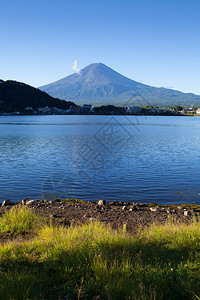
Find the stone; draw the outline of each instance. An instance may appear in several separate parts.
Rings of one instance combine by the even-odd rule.
[[[98,206],[102,206],[106,205],[106,201],[104,200],[98,200],[97,204]]]
[[[24,200],[23,198],[20,202],[21,205],[26,205],[26,204],[29,200],[29,198],[25,198]]]
[[[128,207],[124,205],[122,208],[122,210],[127,210],[128,208]]]
[[[35,204],[35,200],[30,200],[25,203],[27,204],[25,205],[30,206]]]
[[[132,205],[130,207],[131,210],[128,211],[135,211],[139,210],[139,206],[136,204]]]
[[[176,214],[176,210],[173,208],[169,208],[165,211],[169,214]]]
[[[183,207],[179,206],[178,205],[177,209],[182,210],[183,210]]]
[[[9,205],[12,205],[12,203],[10,199],[5,199],[7,200],[4,200],[1,206],[2,207]]]
[[[158,210],[157,207],[150,207],[150,211],[155,212]]]
[[[90,215],[86,214],[82,216],[85,218],[90,218]]]

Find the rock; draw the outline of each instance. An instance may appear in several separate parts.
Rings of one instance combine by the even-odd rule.
[[[4,200],[1,206],[2,207],[9,205],[12,205],[12,203],[10,199],[5,199],[7,200]]]
[[[30,200],[26,202],[26,205],[30,206],[35,204],[35,200]]]
[[[189,211],[188,210],[184,210],[183,214],[184,212],[184,216],[188,216],[189,215]]]
[[[174,208],[168,207],[166,211],[168,214],[175,214],[176,212],[176,210]]]
[[[140,209],[138,205],[136,204],[132,205],[130,207],[131,210],[128,211],[136,211]]]
[[[158,210],[157,207],[150,207],[150,211],[155,212]]]
[[[177,209],[182,210],[183,210],[183,207],[179,206],[177,206]]]
[[[90,215],[86,214],[82,216],[85,218],[90,218]]]
[[[26,204],[29,200],[29,198],[25,198],[24,200],[23,198],[20,202],[21,205],[26,205]]]
[[[122,208],[122,210],[127,210],[128,208],[128,207],[124,205]]]
[[[106,201],[104,200],[98,200],[97,204],[98,206],[102,206],[106,205]]]

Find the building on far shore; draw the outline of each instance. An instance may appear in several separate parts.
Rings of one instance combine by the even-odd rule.
[[[127,107],[126,109],[126,113],[129,114],[136,113],[134,114],[139,114],[141,112],[142,108],[138,106],[130,106],[132,107]]]
[[[199,107],[196,111],[196,114],[200,115],[200,109]]]
[[[81,106],[70,106],[69,110],[67,111],[68,113],[77,114],[80,112],[81,108]]]
[[[185,115],[194,115],[196,112],[193,107],[189,107],[191,108],[185,108],[179,112],[182,114]]]
[[[50,109],[47,105],[46,107],[39,107],[38,109],[38,113],[41,114],[50,114],[51,112],[51,107]]]
[[[84,104],[81,108],[81,112],[85,113],[89,113],[94,112],[94,108],[93,105],[89,104]]]

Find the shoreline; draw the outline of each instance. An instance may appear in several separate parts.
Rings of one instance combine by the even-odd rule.
[[[42,200],[30,200],[26,198],[19,202],[12,203],[9,199],[5,200],[1,206],[0,211],[0,217],[8,210],[14,206],[27,206],[37,214],[56,224],[60,224],[66,226],[75,225],[79,225],[93,221],[99,221],[100,223],[109,224],[114,229],[120,229],[126,226],[127,232],[134,234],[139,230],[148,227],[154,223],[165,224],[167,220],[171,219],[176,223],[182,222],[187,223],[191,222],[195,218],[198,222],[200,219],[200,205],[193,204],[171,205],[157,205],[156,203],[142,204],[127,202],[122,202],[114,201],[107,204],[104,199],[96,202],[90,202],[74,199],[56,199],[52,201]]]
[[[175,117],[200,117],[200,114],[163,114],[22,114],[4,113],[0,113],[1,118],[2,117],[13,116],[17,117],[16,116],[53,116],[125,116],[127,117],[134,116],[132,117],[143,116],[147,117],[145,116],[158,117],[156,116],[163,117],[170,117],[174,116]]]

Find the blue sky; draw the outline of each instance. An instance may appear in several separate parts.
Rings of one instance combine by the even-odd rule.
[[[91,63],[101,62],[130,78],[150,85],[167,87],[187,92],[200,93],[200,0],[132,0],[116,1],[94,0],[29,0],[0,0],[0,78],[5,80],[10,79],[21,81],[36,87],[62,78],[74,72],[72,68],[74,60],[78,60],[78,67],[82,68]]]

